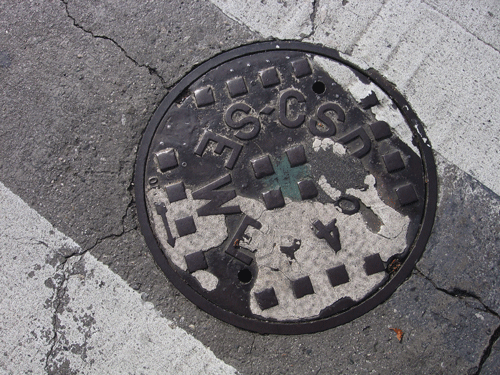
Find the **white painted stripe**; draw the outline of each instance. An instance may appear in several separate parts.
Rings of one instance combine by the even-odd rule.
[[[312,25],[310,15],[313,10],[313,0],[289,0],[285,1],[279,0],[212,0],[210,1],[232,19],[245,25],[251,30],[259,33],[266,38],[271,37],[282,39],[295,39],[312,34]]]
[[[213,353],[200,342],[159,314],[150,303],[146,302],[120,278],[90,254],[72,256],[65,264],[62,256],[81,250],[75,242],[58,231],[35,211],[0,183],[0,301],[0,370],[7,373],[41,373],[58,368],[66,374],[74,370],[85,373],[117,374],[130,373],[153,374],[235,374],[235,370],[215,357]]]
[[[497,0],[489,0],[477,4],[471,0],[459,2],[449,2],[428,0],[429,6],[420,0],[358,1],[319,1],[313,28],[310,18],[313,14],[309,1],[295,1],[265,0],[265,8],[260,1],[244,0],[210,0],[226,14],[265,36],[286,39],[297,39],[307,30],[315,31],[306,41],[323,44],[350,55],[346,56],[376,69],[393,82],[406,97],[426,126],[433,148],[449,161],[473,176],[496,193],[500,195],[500,170],[497,166],[500,152],[500,133],[498,126],[500,94],[500,54],[498,50],[500,43],[500,33],[493,31],[500,26],[499,6]],[[300,21],[295,29],[277,20],[287,14],[300,14]]]

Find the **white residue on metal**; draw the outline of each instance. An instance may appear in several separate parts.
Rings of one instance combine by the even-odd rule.
[[[217,286],[219,281],[217,277],[211,273],[207,271],[203,270],[198,270],[192,274],[197,280],[200,284],[205,290],[210,291],[214,290]]]
[[[430,148],[431,146],[429,140],[425,137],[423,135],[421,131],[420,130],[420,126],[422,126],[421,124],[415,123],[415,128],[418,134],[419,134],[423,141],[426,146]]]
[[[164,189],[154,188],[147,192],[148,204],[152,225],[156,234],[168,256],[180,269],[187,270],[187,266],[185,261],[184,256],[201,250],[205,251],[217,246],[221,245],[228,235],[224,215],[214,215],[198,217],[197,209],[206,204],[208,200],[193,200],[191,190],[186,189],[187,198],[173,203],[169,202],[167,195]],[[175,220],[181,219],[192,215],[196,226],[196,232],[182,237],[179,237],[175,223]],[[167,233],[161,216],[156,213],[156,209],[154,203],[161,203],[165,204],[167,211],[166,216],[172,235],[175,239],[175,245],[173,249],[167,242]],[[227,205],[233,205],[231,200]]]
[[[323,191],[335,201],[341,196],[341,191],[331,186],[326,179],[326,177],[322,175],[319,179],[318,184]]]
[[[266,223],[261,223],[262,227],[259,229],[250,226],[246,229],[245,234],[240,240],[240,246],[252,252],[256,252],[258,250],[263,254],[266,250],[260,245],[266,241],[266,234],[269,229]],[[238,196],[231,201],[239,205],[243,212],[250,217],[258,221],[263,213],[266,211],[265,205],[261,202],[255,199],[250,199]]]
[[[330,138],[326,138],[314,137],[313,140],[313,144],[312,146],[315,152],[317,152],[321,149],[325,150],[325,151],[330,148],[331,148],[334,154],[339,155],[343,155],[347,152],[346,151],[343,145],[339,143],[335,142]]]
[[[253,313],[262,317],[283,320],[315,317],[326,307],[344,297],[349,297],[358,302],[382,283],[387,276],[384,272],[367,276],[364,270],[364,257],[378,253],[384,261],[394,254],[403,252],[406,248],[405,230],[408,220],[383,203],[376,193],[374,177],[365,179],[369,187],[366,191],[357,190],[354,194],[366,205],[371,207],[384,220],[383,235],[371,232],[360,214],[348,215],[340,213],[334,205],[308,201],[296,202],[286,199],[286,207],[267,211],[262,203],[256,200],[239,197],[231,202],[238,202],[245,213],[259,221],[263,225],[260,230],[250,227],[245,231],[246,238],[242,246],[253,251],[259,272],[251,293],[250,306]],[[323,239],[317,238],[311,224],[320,219],[325,226],[335,219],[339,230],[342,249],[337,254]],[[290,282],[304,276],[310,277],[315,293],[299,299],[295,298]],[[279,304],[267,310],[260,310],[254,294],[270,287],[274,288]],[[350,282],[333,288],[327,277],[326,270],[344,264],[350,277]],[[290,246],[294,240],[301,240],[300,248],[294,253],[295,259],[291,259],[279,249],[283,246]],[[329,183],[323,175],[318,182],[321,188],[328,191],[334,196],[340,195]]]
[[[358,103],[373,92],[375,93],[380,104],[371,108],[371,110],[377,120],[387,122],[399,138],[409,146],[419,155],[419,150],[412,144],[413,135],[401,113],[395,106],[391,98],[374,83],[365,84],[358,78],[348,66],[339,63],[319,56],[315,56],[314,61],[329,74],[331,78],[349,91],[353,97]],[[366,69],[362,65],[361,68]]]
[[[349,189],[345,192],[362,200],[364,204],[372,210],[379,218],[383,224],[379,230],[378,234],[387,238],[395,239],[400,238],[402,233],[406,233],[410,221],[408,217],[401,214],[387,205],[381,200],[375,187],[376,183],[376,178],[372,175],[367,175],[364,182],[368,185],[368,189],[365,192],[357,189]],[[381,253],[382,260],[387,260],[392,254],[388,253]]]
[[[258,200],[254,199],[249,199],[239,196],[238,196],[230,201],[231,205],[239,205],[242,211],[249,216],[257,220],[266,209],[263,203]]]

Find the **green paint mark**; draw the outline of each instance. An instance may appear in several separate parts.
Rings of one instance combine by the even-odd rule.
[[[288,197],[295,201],[301,201],[300,192],[297,183],[304,178],[311,178],[310,169],[310,165],[306,164],[292,168],[287,157],[285,156],[279,160],[278,164],[273,163],[273,165],[275,172],[272,176],[268,176],[262,179],[262,183],[270,190],[274,190],[280,188],[284,197]]]

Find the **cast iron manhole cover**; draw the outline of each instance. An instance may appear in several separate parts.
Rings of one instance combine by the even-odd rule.
[[[139,152],[136,174],[136,190],[138,211],[144,235],[157,263],[176,287],[202,309],[231,324],[258,332],[292,334],[320,331],[349,321],[365,313],[386,299],[409,274],[422,252],[430,232],[436,207],[436,173],[431,149],[420,122],[403,97],[374,70],[364,71],[342,58],[334,50],[297,42],[267,42],[238,48],[215,57],[190,72],[164,99],[147,127]]]

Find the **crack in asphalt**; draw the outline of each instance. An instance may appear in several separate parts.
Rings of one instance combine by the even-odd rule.
[[[313,8],[313,9],[310,15],[311,25],[311,32],[302,37],[299,38],[300,42],[310,38],[315,34],[316,28],[316,19],[317,13],[319,6],[319,0],[313,0],[312,4]]]
[[[319,0],[313,0],[313,10],[310,16],[311,21],[312,25],[312,30],[309,36],[310,37],[311,37],[315,34],[316,28],[316,18],[319,6]]]
[[[123,221],[122,224],[122,230],[120,233],[116,234],[113,233],[97,238],[93,244],[84,249],[80,247],[77,249],[80,249],[69,254],[60,254],[64,259],[64,264],[70,259],[76,256],[82,256],[88,252],[90,252],[96,247],[103,242],[109,239],[114,238],[119,238],[126,234],[131,232],[137,230],[137,227],[135,227],[125,230]],[[126,213],[123,216],[122,221],[128,216],[129,209],[131,204],[133,205],[132,201],[126,209]]]
[[[125,56],[131,61],[138,67],[144,68],[148,69],[149,74],[158,78],[161,82],[164,87],[167,87],[166,81],[160,74],[157,69],[147,64],[141,64],[128,54],[128,52],[116,41],[113,38],[103,35],[94,34],[94,32],[86,29],[81,25],[77,21],[75,17],[70,14],[68,7],[68,0],[60,0],[65,6],[65,11],[67,16],[72,22],[74,26],[86,33],[91,35],[93,38],[107,40],[111,42],[121,50]]]
[[[479,302],[483,307],[485,311],[495,316],[500,319],[500,315],[484,303],[479,296],[472,292],[458,288],[453,288],[451,291],[443,288],[440,288],[431,278],[427,276],[416,266],[415,269],[417,273],[431,283],[435,289],[455,298],[471,298]]]
[[[66,283],[68,280],[67,270],[65,269],[67,262],[67,258],[63,257],[64,259],[58,267],[56,274],[57,276],[57,272],[61,272],[61,277],[59,282],[54,291],[54,295],[52,303],[56,303],[54,307],[54,311],[52,319],[52,325],[53,335],[51,340],[52,342],[49,350],[46,355],[45,364],[44,368],[47,373],[51,373],[50,364],[50,360],[54,355],[55,347],[59,341],[59,337],[58,333],[60,326],[59,318],[58,317],[60,308],[63,302],[62,300],[67,290]]]
[[[105,241],[112,238],[119,238],[126,234],[138,229],[137,224],[128,229],[125,229],[125,221],[130,214],[130,210],[135,206],[135,201],[133,193],[134,185],[132,181],[127,188],[127,192],[129,195],[129,201],[125,209],[125,213],[121,216],[121,232],[117,234],[115,233],[108,234],[97,238],[92,245],[88,245],[85,249],[80,246],[74,251],[68,254],[60,253],[59,254],[64,260],[62,263],[64,264],[70,259],[76,256],[82,256],[86,253],[91,251],[100,244]]]
[[[496,330],[494,332],[490,337],[489,343],[485,350],[484,350],[477,370],[474,375],[479,375],[481,372],[483,366],[486,361],[490,355],[494,344],[495,344],[500,337],[500,326],[498,326]]]
[[[451,291],[443,288],[440,288],[431,278],[427,276],[421,271],[416,267],[415,268],[416,273],[431,283],[435,289],[448,295],[452,297],[461,299],[466,298],[470,298],[475,300],[480,303],[484,307],[484,311],[500,319],[500,315],[484,303],[479,296],[472,292],[458,288],[453,288]],[[484,364],[490,355],[494,344],[495,344],[500,337],[500,326],[499,324],[492,334],[489,339],[489,343],[483,351],[476,372],[472,375],[479,375]]]
[[[127,188],[127,192],[129,195],[129,201],[121,220],[121,232],[117,234],[115,233],[108,234],[97,238],[93,243],[85,248],[78,247],[79,249],[69,254],[61,254],[64,258],[64,263],[73,257],[77,256],[81,256],[91,251],[106,240],[114,238],[114,239],[122,237],[124,235],[137,229],[137,225],[129,229],[125,229],[125,220],[130,214],[130,210],[135,206],[134,189],[134,176],[132,176],[130,184]],[[70,14],[68,0],[61,0],[64,6],[67,17],[71,20],[74,26],[86,33],[97,39],[101,39],[109,41],[121,50],[125,56],[130,60],[138,67],[148,69],[150,75],[155,76],[159,79],[168,92],[172,86],[168,86],[164,78],[158,73],[157,69],[152,67],[147,64],[140,64],[132,57],[128,53],[119,43],[110,37],[103,35],[99,35],[90,30],[88,30],[78,23],[75,17]],[[146,127],[144,127],[141,132],[141,139],[144,134]],[[135,157],[134,166],[137,161]],[[154,112],[150,115],[153,116]],[[135,171],[135,166],[133,170]]]
[[[251,345],[250,350],[248,354],[250,357],[250,373],[253,373],[254,371],[254,357],[252,356],[251,355],[254,348],[255,343],[256,339],[256,335],[254,335],[253,338]]]
[[[122,232],[118,234],[111,234],[101,237],[97,238],[94,244],[89,247],[82,252],[80,253],[76,253],[69,256],[66,258],[69,258],[76,255],[79,256],[91,251],[100,244],[105,241],[109,239],[114,238],[114,239],[119,238],[126,234],[136,230],[136,228],[132,228],[127,230],[122,230]]]

